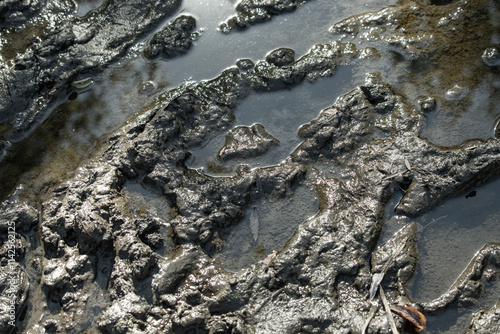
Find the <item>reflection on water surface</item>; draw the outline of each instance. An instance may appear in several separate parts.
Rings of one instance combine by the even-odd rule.
[[[464,270],[477,252],[488,242],[500,242],[500,230],[497,225],[500,220],[500,213],[498,203],[500,203],[500,178],[486,185],[476,188],[474,193],[451,199],[430,212],[411,220],[405,216],[395,215],[393,210],[403,195],[398,193],[387,205],[386,220],[379,244],[385,243],[400,229],[406,224],[414,220],[419,224],[417,242],[418,260],[416,272],[409,287],[411,298],[416,301],[423,302],[434,300],[447,291]],[[476,311],[483,307],[492,307],[497,301],[499,297],[500,280],[497,279],[485,286],[485,292],[480,300],[480,305],[470,307],[466,310],[459,311],[455,306],[445,311],[444,315],[430,316],[428,330],[434,333],[455,333],[463,331],[469,319],[471,313]]]
[[[42,188],[63,179],[100,140],[136,114],[167,87],[175,87],[188,81],[211,79],[243,57],[256,61],[264,58],[268,52],[279,47],[293,48],[297,58],[304,54],[315,44],[350,37],[332,35],[327,29],[344,18],[396,4],[396,1],[364,1],[334,2],[327,0],[313,0],[294,12],[278,16],[267,22],[225,35],[216,30],[219,23],[234,14],[234,1],[202,1],[186,0],[177,14],[192,14],[196,19],[200,36],[186,55],[169,60],[147,61],[141,57],[142,43],[135,45],[125,59],[94,78],[95,84],[85,91],[77,91],[77,98],[68,102],[65,96],[49,118],[20,145],[20,153],[2,164],[2,177],[12,183],[5,182],[2,195],[11,192],[19,182],[31,185],[25,189]],[[348,67],[341,67],[333,77],[319,80],[313,84],[305,83],[288,91],[251,95],[236,108],[234,125],[264,124],[266,131],[280,141],[280,145],[261,157],[245,161],[233,161],[219,167],[231,175],[236,164],[245,163],[254,168],[277,164],[286,158],[299,143],[297,129],[335,101],[336,97],[362,83],[367,72],[380,72],[381,77],[418,108],[420,98],[431,97],[436,100],[436,109],[426,113],[426,122],[421,135],[437,145],[446,146],[458,145],[467,139],[492,137],[500,112],[500,75],[497,66],[488,66],[481,57],[487,44],[498,44],[500,33],[484,29],[482,34],[451,46],[445,53],[418,60],[397,50],[396,45],[376,36],[376,28],[351,40],[360,48],[372,46],[380,56],[356,61]],[[419,259],[418,270],[411,287],[412,298],[421,301],[436,298],[452,284],[474,254],[487,242],[500,241],[498,222],[500,213],[497,205],[500,194],[500,182],[496,181],[478,189],[475,197],[453,199],[431,212],[416,219],[420,226],[418,242]],[[279,250],[298,225],[317,212],[316,195],[306,187],[299,187],[290,199],[272,203],[263,200],[255,205],[259,213],[260,228],[257,243],[253,238],[248,224],[249,213],[224,236],[226,247],[220,256],[227,269],[237,270],[247,266],[275,250]],[[220,133],[194,152],[189,167],[195,168],[204,167],[210,175],[209,162],[214,163],[217,150],[223,145],[225,133]],[[463,329],[465,318],[457,318],[455,313],[447,313],[429,324],[439,332],[452,332]],[[153,211],[157,209],[148,194],[131,182],[125,190],[130,198],[142,193],[134,213]],[[439,6],[425,6],[435,27],[452,23],[463,15],[458,11],[451,16],[441,16]],[[389,212],[381,243],[408,221],[405,217],[395,217]],[[326,162],[316,165],[328,176],[348,179],[349,174]],[[83,16],[102,5],[102,0],[80,0],[77,15]],[[486,22],[498,31],[500,19],[474,21],[465,28],[475,30]],[[456,31],[456,37],[467,36],[468,31]],[[452,91],[457,84],[466,89],[462,92]],[[486,298],[483,306],[490,306],[494,301]],[[166,215],[166,211],[156,211],[156,215]],[[398,203],[396,197],[389,209]],[[10,50],[4,45],[4,53]]]

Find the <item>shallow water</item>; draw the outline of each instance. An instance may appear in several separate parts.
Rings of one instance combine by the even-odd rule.
[[[88,14],[89,12],[98,8],[103,4],[105,0],[79,0],[78,2],[78,6],[76,16],[82,17]]]
[[[265,198],[256,203],[253,203],[246,208],[246,215],[242,218],[238,224],[228,230],[226,234],[222,236],[225,241],[224,249],[218,256],[221,260],[222,266],[229,271],[237,271],[241,269],[246,268],[257,261],[261,260],[274,251],[280,251],[299,225],[318,212],[318,201],[313,189],[307,186],[303,186],[296,189],[291,197],[275,201],[271,201]],[[250,220],[252,209],[256,211],[258,215],[258,231],[256,241],[251,231]]]
[[[387,242],[397,231],[410,222],[415,220],[418,224],[417,249],[419,258],[415,274],[408,288],[412,299],[419,302],[427,302],[437,298],[448,290],[465,269],[476,253],[488,242],[500,242],[500,230],[497,225],[500,220],[500,212],[498,204],[500,200],[500,178],[476,189],[476,196],[466,198],[464,195],[449,200],[430,212],[414,219],[394,214],[394,209],[403,194],[397,194],[389,202],[386,209],[386,220],[379,244]],[[471,313],[476,311],[483,307],[492,307],[499,299],[500,279],[486,285],[479,305],[468,308],[464,311],[459,312],[455,306],[446,310],[444,315],[429,316],[427,330],[433,333],[454,333],[463,331],[470,318]]]
[[[197,21],[197,28],[203,31],[192,50],[186,55],[172,61],[162,62],[163,69],[172,79],[173,85],[177,85],[186,79],[195,80],[209,79],[216,76],[224,69],[235,64],[238,59],[245,58],[255,61],[264,59],[267,53],[279,47],[286,47],[294,50],[296,59],[307,52],[314,45],[320,43],[327,43],[332,41],[331,34],[327,31],[331,25],[342,18],[372,10],[394,3],[394,1],[355,1],[347,3],[337,2],[333,3],[327,0],[316,0],[308,2],[293,12],[279,15],[269,21],[251,26],[242,31],[233,31],[228,34],[221,33],[217,28],[220,23],[235,14],[234,7],[234,1],[229,0],[214,2],[194,0],[184,1],[180,13],[193,15]]]
[[[40,188],[63,179],[62,175],[74,169],[88,151],[102,138],[120,126],[128,119],[141,111],[141,107],[154,99],[159,92],[189,82],[211,79],[220,74],[222,70],[234,65],[238,59],[247,58],[257,61],[265,58],[267,53],[279,47],[288,47],[295,50],[296,59],[307,52],[313,45],[332,41],[328,28],[337,21],[345,17],[377,9],[395,1],[381,1],[342,3],[333,4],[326,0],[310,1],[293,12],[280,15],[267,22],[251,26],[245,30],[224,34],[218,31],[218,24],[235,14],[235,2],[230,0],[213,2],[190,0],[184,2],[174,17],[183,14],[195,16],[200,35],[187,54],[168,60],[161,59],[150,61],[142,57],[142,50],[148,37],[133,47],[123,60],[111,66],[101,74],[93,77],[94,84],[72,101],[65,101],[72,91],[68,91],[51,113],[50,117],[38,127],[47,129],[62,128],[49,136],[43,148],[39,148],[37,159],[19,165],[12,171],[1,173],[10,176],[4,180],[6,184],[0,196],[4,196],[13,191],[16,183],[33,184],[34,188]],[[331,83],[304,84],[297,88],[304,99],[314,99],[322,102],[300,101],[305,104],[309,103],[307,111],[311,118],[323,108],[333,103],[337,96],[352,88],[347,82],[347,76],[340,73],[333,78],[327,78]],[[273,99],[264,94],[260,97],[253,95],[251,100],[238,107],[241,115],[248,113],[250,117],[243,118],[241,123],[261,122],[265,106],[254,108],[255,104],[264,103]],[[282,141],[280,159],[284,158],[298,142],[294,130],[289,138],[281,136]],[[82,15],[100,6],[98,0],[81,0],[77,15]],[[149,81],[154,82],[158,89],[141,94],[141,85]],[[39,142],[39,138],[32,134],[23,141],[28,148]],[[277,92],[283,102],[292,98],[296,92]],[[310,119],[303,117],[292,125],[296,128]],[[35,175],[46,174],[42,185],[38,184]],[[290,115],[283,117],[289,120],[296,117],[290,109]],[[66,124],[61,124],[61,118],[66,118]],[[277,162],[259,162],[269,164],[276,164]],[[60,159],[62,151],[66,159]],[[256,115],[251,117],[255,109]]]
[[[65,179],[67,174],[74,170],[81,161],[98,142],[108,134],[115,130],[132,116],[138,113],[151,98],[152,91],[149,95],[141,92],[141,84],[149,80],[155,80],[160,88],[167,85],[154,69],[154,64],[150,64],[146,69],[142,61],[138,64],[137,60],[129,60],[123,64],[114,64],[101,75],[92,78],[93,84],[83,89],[72,89],[65,93],[69,96],[76,95],[75,99],[70,99],[66,96],[61,96],[59,104],[53,107],[49,117],[41,124],[25,139],[20,142],[16,153],[3,160],[0,166],[0,176],[3,186],[0,190],[0,196],[5,196],[13,190],[17,183],[26,184],[30,186],[28,190],[36,193]]]
[[[457,146],[469,139],[486,139],[494,136],[495,129],[500,115],[500,75],[490,74],[483,79],[480,84],[466,93],[466,97],[462,100],[456,101],[448,101],[443,98],[434,112],[426,113],[426,121],[421,136],[428,139],[434,144],[442,146]]]
[[[418,246],[419,262],[411,291],[412,297],[418,300],[426,301],[436,298],[445,291],[447,287],[451,286],[468,264],[470,259],[488,242],[500,242],[500,230],[498,226],[500,215],[498,208],[500,201],[500,179],[485,186],[476,189],[477,193],[475,197],[466,198],[463,196],[449,200],[443,205],[417,219],[420,226],[425,227],[419,231]]]
[[[20,182],[42,188],[38,175],[43,174],[42,179],[50,184],[62,180],[101,139],[135,115],[162,90],[175,87],[185,82],[211,79],[243,57],[257,61],[264,58],[267,53],[279,47],[294,48],[297,59],[315,44],[330,42],[336,38],[327,31],[330,26],[344,18],[395,4],[397,1],[369,1],[333,2],[326,0],[310,1],[292,13],[283,14],[267,22],[225,35],[217,30],[218,24],[234,14],[234,1],[202,1],[186,0],[177,14],[192,14],[196,19],[200,35],[187,54],[170,60],[148,61],[141,57],[142,42],[133,48],[125,59],[94,78],[94,85],[78,93],[78,97],[68,102],[65,97],[50,116],[24,143],[22,163],[15,168],[16,174],[4,174],[14,181],[10,190]],[[357,61],[352,66],[340,67],[334,77],[317,80],[314,84],[304,83],[291,90],[251,95],[236,108],[234,126],[262,123],[269,134],[280,140],[280,145],[258,159],[229,162],[223,166],[228,174],[232,174],[237,163],[248,163],[252,168],[278,164],[287,157],[300,142],[297,136],[297,129],[335,101],[337,97],[363,82],[367,72],[381,72],[381,79],[391,84],[417,107],[419,98],[432,95],[438,101],[436,110],[427,114],[422,136],[440,146],[455,146],[468,139],[492,137],[500,114],[500,77],[497,70],[483,76],[473,85],[467,86],[467,92],[462,99],[447,99],[446,92],[455,85],[440,77],[440,71],[421,79],[418,67],[414,68],[411,61],[396,57],[383,42],[354,41],[359,46],[374,46],[382,53],[379,59]],[[419,262],[417,272],[411,286],[411,297],[419,301],[431,300],[444,293],[465,268],[472,257],[486,242],[500,242],[499,218],[500,180],[476,189],[477,197],[452,199],[430,213],[416,219],[420,226],[418,240]],[[314,193],[306,187],[300,187],[291,199],[276,203],[266,202],[252,203],[258,209],[260,226],[258,241],[254,241],[248,224],[249,214],[225,235],[226,247],[220,255],[223,265],[229,270],[238,270],[258,261],[274,250],[279,250],[293,233],[297,226],[316,213],[317,205]],[[136,183],[128,183],[124,190],[131,203],[132,214],[150,212],[167,217],[168,209],[165,203],[154,203],[150,194]],[[207,174],[213,174],[208,167],[224,142],[225,134],[221,134],[194,151],[189,167],[205,167]],[[429,332],[452,333],[463,329],[468,316],[458,317],[457,311],[450,309],[443,315],[429,319]],[[400,199],[396,196],[388,206],[387,220],[380,242],[386,241],[409,220],[391,215],[391,211]],[[99,7],[103,0],[81,0],[76,16],[82,16]],[[344,172],[325,162],[315,166],[328,176],[341,178]],[[498,297],[498,289],[487,286],[483,306],[490,306]],[[159,88],[148,93],[141,92],[141,84],[152,80]],[[35,155],[37,161],[28,161]],[[43,147],[36,146],[43,140]]]
[[[217,159],[217,152],[224,144],[227,132],[219,135],[197,149],[191,151],[193,155],[188,166],[192,168],[206,168],[206,173],[214,175],[233,174],[236,165],[243,163],[249,165],[251,168],[276,165],[286,159],[302,141],[298,136],[298,130],[300,126],[317,116],[320,111],[332,105],[338,96],[353,88],[352,77],[352,69],[348,66],[339,67],[334,77],[325,78],[312,83],[306,82],[292,89],[260,94],[254,94],[245,99],[234,111],[235,119],[234,126],[249,126],[255,123],[262,124],[270,135],[279,140],[280,144],[261,156],[255,158],[233,160],[223,163]],[[213,165],[217,165],[218,171],[214,173]]]

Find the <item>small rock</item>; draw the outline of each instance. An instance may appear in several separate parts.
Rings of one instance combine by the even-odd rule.
[[[418,102],[420,106],[421,111],[426,112],[428,112],[435,111],[436,107],[436,102],[435,98],[431,97],[427,97],[420,99]]]
[[[294,57],[295,53],[294,50],[287,48],[280,48],[275,50],[274,50],[266,56],[266,61],[271,64],[278,66],[283,66],[290,65],[295,61]]]
[[[445,98],[450,101],[458,101],[462,99],[467,95],[468,91],[468,89],[459,85],[455,85],[454,87],[448,90],[445,94]]]
[[[252,60],[248,59],[239,59],[238,61],[237,59],[236,66],[241,70],[246,70],[250,69],[254,67],[254,64]]]
[[[186,15],[182,15],[170,23],[162,30],[153,36],[144,50],[144,57],[148,59],[153,59],[157,57],[161,54],[163,58],[171,58],[187,52],[192,45],[192,41],[196,38],[197,34],[192,32],[196,25],[196,21],[193,17]]]
[[[374,59],[372,60],[378,59],[381,57],[380,52],[375,48],[371,47],[367,47],[367,48],[361,50],[359,57],[361,59],[367,59],[369,60]]]
[[[482,58],[486,65],[492,67],[500,65],[500,53],[496,47],[486,48],[482,56]]]
[[[138,240],[132,237],[125,237],[122,241],[121,239],[122,244],[118,246],[119,248],[118,255],[120,258],[128,260],[132,269],[132,273],[136,279],[143,279],[148,276],[152,268],[155,264],[155,259],[152,255],[150,248],[145,245]]]
[[[157,84],[153,81],[145,81],[140,85],[138,90],[140,95],[141,94],[147,95],[153,93],[157,88]]]

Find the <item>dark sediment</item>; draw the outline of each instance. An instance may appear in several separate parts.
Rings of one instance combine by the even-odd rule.
[[[387,272],[381,284],[393,303],[411,305],[427,314],[433,314],[453,304],[463,308],[475,303],[492,272],[499,272],[499,252],[497,243],[486,245],[447,292],[435,300],[423,304],[411,300],[405,288],[417,264],[415,224],[410,224],[384,246],[373,252],[384,223],[385,203],[400,189],[406,191],[396,211],[413,217],[430,210],[448,198],[466,193],[500,174],[500,142],[494,138],[445,150],[420,137],[424,116],[419,109],[387,83],[373,79],[343,95],[298,131],[304,142],[280,165],[250,170],[241,165],[234,176],[212,177],[186,167],[189,150],[233,128],[234,110],[243,99],[251,94],[290,88],[306,80],[312,81],[334,74],[337,67],[352,62],[361,53],[352,42],[315,45],[309,53],[296,60],[291,49],[277,49],[245,71],[232,66],[214,79],[170,91],[167,97],[162,96],[142,114],[108,138],[76,172],[74,176],[43,196],[38,207],[18,202],[5,202],[0,213],[0,231],[5,233],[12,221],[16,227],[15,244],[19,257],[12,271],[20,281],[15,291],[18,325],[24,333],[35,333],[40,331],[70,333],[86,330],[108,333],[172,333],[335,332],[360,332],[372,306],[368,297],[372,277],[387,264]],[[284,248],[267,264],[259,262],[235,274],[224,270],[216,255],[225,247],[224,233],[230,228],[240,224],[246,208],[264,197],[273,200],[290,197],[298,188],[305,186],[306,177],[312,177],[319,201],[319,213],[299,226]],[[168,202],[172,210],[169,217],[142,217],[132,212],[123,188],[128,180],[137,181]],[[258,136],[245,145],[239,142],[227,159],[262,153],[251,144],[275,142],[263,130],[256,126],[239,129],[247,136]],[[498,327],[498,307],[477,313],[467,328],[473,333],[490,332]],[[314,164],[326,161],[351,172],[348,179],[329,178],[317,173]],[[391,42],[406,57],[422,57],[421,41]],[[390,332],[384,312],[378,311],[370,323],[368,333]],[[336,27],[350,32],[357,25],[371,26],[374,21],[357,17]],[[389,26],[388,20],[409,11],[403,6],[388,9],[377,17]],[[7,239],[2,239],[0,253],[3,269],[7,268]],[[62,54],[77,44],[64,44],[63,49],[52,50],[50,54]],[[3,330],[10,329],[5,315],[0,321]],[[97,43],[98,32],[84,43]],[[108,60],[121,53],[112,48]],[[125,43],[107,39],[108,46]],[[401,318],[396,318],[398,329],[404,327]],[[1,281],[0,289],[7,290],[6,280]],[[67,74],[66,84],[77,74]],[[115,8],[110,13],[125,13]]]

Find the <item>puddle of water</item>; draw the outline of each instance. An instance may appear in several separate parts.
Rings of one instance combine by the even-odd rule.
[[[446,87],[438,78],[435,82],[429,82],[429,78],[418,78],[418,69],[412,67],[409,62],[396,62],[385,44],[379,43],[375,46],[381,53],[380,59],[369,61],[357,61],[354,73],[354,81],[361,82],[361,78],[369,72],[377,72],[381,73],[382,80],[390,84],[411,103],[419,109],[419,100],[426,97],[433,97],[436,101],[436,110],[428,112],[424,112],[425,120],[421,133],[421,137],[429,139],[433,144],[444,147],[451,147],[459,145],[470,139],[486,139],[494,137],[494,129],[500,114],[500,75],[493,72],[483,76],[481,80],[467,88],[467,92],[464,98],[460,100],[447,100],[445,96],[447,91],[453,87]],[[358,48],[368,44],[359,42]]]
[[[411,288],[411,297],[422,302],[434,299],[447,290],[466,267],[474,255],[488,242],[500,242],[500,229],[498,229],[498,222],[500,218],[498,207],[500,200],[500,179],[476,189],[476,196],[467,198],[463,196],[449,200],[445,203],[431,212],[418,218],[419,226],[425,226],[434,221],[436,221],[419,231],[418,243],[419,261]]]
[[[479,303],[478,305],[465,308],[459,310],[456,305],[451,306],[441,313],[434,315],[430,315],[426,316],[427,321],[426,332],[440,334],[447,334],[464,333],[465,330],[473,314],[483,308],[492,308],[498,300],[498,291],[500,291],[500,280],[496,280],[488,283],[484,288],[482,298],[479,299]]]
[[[469,92],[469,96],[463,100],[459,101],[450,101],[442,100],[440,105],[437,110],[426,114],[426,121],[422,131],[421,136],[428,139],[434,144],[442,146],[454,146],[459,145],[466,140],[475,138],[486,139],[494,136],[495,129],[500,112],[500,76],[496,77],[492,74],[486,78],[474,89]]]
[[[280,15],[267,22],[251,26],[244,30],[223,34],[217,30],[218,24],[234,14],[234,1],[207,2],[196,0],[184,1],[178,14],[190,14],[196,17],[198,29],[203,32],[187,55],[169,60],[148,61],[139,56],[143,42],[134,47],[126,59],[96,78],[92,89],[93,101],[82,102],[80,107],[71,106],[76,115],[68,117],[69,124],[63,127],[73,127],[77,133],[63,145],[71,151],[76,161],[100,138],[123,123],[144,105],[144,99],[137,92],[141,85],[148,81],[154,82],[158,89],[176,86],[190,80],[200,80],[214,77],[241,58],[263,59],[268,52],[278,47],[289,47],[295,50],[297,58],[308,51],[314,44],[331,42],[335,37],[328,32],[329,27],[343,18],[392,5],[396,1],[372,1],[368,3],[357,1],[339,4],[324,0],[308,2],[293,12]],[[360,61],[356,65],[351,76],[351,86],[340,84],[338,91],[326,92],[322,86],[326,87],[331,84],[321,81],[335,81],[336,87],[343,80],[342,69],[333,78],[320,80],[314,85],[304,84],[290,92],[279,92],[267,95],[252,96],[238,108],[240,116],[237,124],[250,125],[256,122],[262,123],[268,132],[280,140],[282,144],[267,155],[256,160],[255,166],[278,163],[285,158],[298,141],[296,137],[297,124],[305,123],[320,110],[334,101],[324,101],[325,94],[336,96],[363,82],[366,72],[380,71],[383,77],[417,105],[418,98],[425,96],[445,95],[445,87],[441,87],[438,76],[431,80],[428,85],[422,85],[420,80],[408,80],[419,71],[408,61],[397,59],[384,42],[376,42],[375,45],[383,55],[376,61]],[[459,101],[448,101],[444,98],[438,99],[438,110],[427,114],[427,120],[422,135],[438,145],[447,146],[456,145],[467,139],[492,137],[495,122],[500,114],[500,79],[498,74],[491,73],[484,77],[482,84],[470,88],[469,97]],[[224,135],[212,140],[204,149],[208,154],[200,152],[198,159],[209,159],[224,141]],[[102,0],[81,0],[79,10],[83,13],[99,6]],[[45,161],[52,161],[60,150],[60,144],[47,146]],[[266,103],[276,116],[267,120]],[[51,165],[57,169],[66,165],[59,162]],[[290,101],[303,106],[301,110],[293,107]],[[286,108],[273,102],[273,98],[288,106]],[[31,168],[31,166],[20,166],[21,173]],[[362,47],[370,43],[362,41],[355,41]],[[314,100],[318,109],[307,104]],[[200,167],[205,162],[199,161],[193,164]],[[86,122],[73,122],[86,118]],[[302,118],[297,123],[293,118]]]
[[[189,163],[189,168],[206,168],[207,174],[218,175],[222,173],[231,174],[237,164],[242,163],[248,164],[252,168],[278,164],[287,158],[290,154],[302,141],[297,134],[299,127],[318,115],[321,110],[333,104],[338,97],[352,87],[352,68],[344,66],[339,68],[333,77],[321,79],[313,83],[305,83],[289,90],[266,93],[254,94],[245,99],[236,109],[234,126],[244,125],[249,126],[255,123],[262,124],[268,133],[280,141],[279,145],[260,157],[248,159],[234,160],[223,163],[217,159],[217,152],[223,146],[227,132],[217,136],[201,147],[192,151],[192,157]],[[214,164],[218,167],[214,172]]]
[[[448,334],[463,333],[471,318],[472,314],[483,308],[488,309],[494,306],[498,302],[500,287],[500,280],[497,278],[483,286],[483,294],[478,300],[478,305],[467,307],[463,309],[458,309],[457,305],[455,304],[449,307],[441,313],[426,316],[427,322],[426,331],[431,333]]]
[[[318,212],[318,201],[314,191],[308,186],[302,185],[296,189],[290,198],[282,199],[272,202],[265,198],[257,203],[254,203],[246,208],[246,214],[238,224],[228,229],[223,237],[225,241],[225,248],[219,255],[224,269],[231,271],[236,271],[245,268],[262,259],[273,251],[280,251],[299,225]],[[258,216],[258,237],[255,242],[250,225],[250,218],[254,205]]]
[[[416,301],[423,302],[431,301],[446,292],[460,275],[477,252],[488,242],[500,242],[500,230],[498,224],[500,213],[498,206],[500,199],[500,178],[476,189],[476,196],[465,199],[465,195],[451,199],[429,213],[412,220],[404,216],[394,215],[394,209],[401,198],[401,193],[395,195],[388,203],[386,207],[386,220],[383,231],[379,240],[379,245],[387,242],[398,230],[411,221],[416,221],[419,226],[417,245],[419,259],[415,275],[408,286],[411,298]],[[481,307],[492,307],[499,298],[498,289],[500,282],[492,282],[485,286],[485,290],[478,306],[472,307],[460,312],[454,307],[449,308],[442,314],[429,317],[427,330],[437,333],[454,333],[463,331],[469,320],[472,312],[477,311]]]
[[[16,184],[21,183],[28,185],[25,189],[33,189],[32,183],[41,184],[35,175],[44,175],[44,184],[56,183],[65,173],[74,169],[85,153],[94,146],[98,140],[118,127],[140,110],[146,103],[149,96],[139,93],[142,84],[151,80],[157,87],[156,91],[182,84],[187,81],[208,79],[217,76],[224,69],[235,64],[239,58],[263,59],[268,52],[279,47],[289,47],[295,49],[297,59],[316,43],[326,43],[332,40],[327,28],[344,17],[387,6],[387,1],[373,1],[368,4],[355,2],[344,4],[335,3],[325,0],[309,2],[295,11],[274,17],[271,21],[249,27],[244,31],[236,31],[226,35],[217,30],[218,24],[234,14],[234,0],[210,2],[195,0],[186,0],[177,14],[192,14],[197,20],[197,28],[203,31],[188,54],[169,60],[148,61],[140,56],[144,41],[134,46],[124,60],[112,66],[103,73],[94,77],[94,86],[74,101],[64,102],[57,106],[50,117],[38,126],[47,138],[32,134],[24,141],[22,153],[17,154],[12,164],[1,162],[10,171],[1,174],[7,175],[11,185],[2,188],[2,197],[12,192]],[[322,109],[333,102],[333,98],[351,87],[347,84],[339,86],[339,78],[345,79],[340,70],[332,79],[320,80],[314,85],[303,84],[300,91],[286,92],[278,99],[287,104],[287,110],[271,100],[281,94],[252,96],[251,100],[239,108],[241,115],[248,114],[247,118],[237,119],[238,124],[250,125],[256,122],[263,123],[270,134],[278,137],[282,144],[277,148],[278,152],[270,151],[280,158],[274,159],[265,158],[255,162],[256,166],[278,163],[286,157],[298,143],[295,132],[299,125],[308,121]],[[80,15],[97,8],[103,0],[81,0],[79,10]],[[276,115],[270,119],[277,124],[264,124],[267,119],[267,102],[275,109]],[[297,109],[289,101],[296,94],[301,96],[303,100],[295,99],[303,108]],[[31,159],[29,152],[36,152],[36,159]],[[45,146],[36,145],[45,140]],[[291,125],[288,129],[281,125]],[[225,141],[222,136],[218,142]]]
[[[500,73],[497,67],[488,67],[481,58],[483,50],[493,44],[498,44],[498,24],[490,24],[487,20],[487,14],[484,21],[477,17],[475,22],[485,22],[484,26],[474,25],[464,25],[463,30],[458,30],[453,34],[464,36],[450,42],[449,49],[432,48],[436,53],[415,60],[409,59],[395,52],[393,47],[386,41],[380,40],[378,34],[368,35],[378,37],[362,39],[363,34],[358,38],[344,38],[343,41],[353,41],[359,49],[370,46],[376,48],[380,53],[380,57],[375,61],[358,61],[355,76],[362,76],[369,72],[380,72],[383,81],[390,83],[400,93],[418,108],[420,99],[427,97],[435,98],[437,106],[434,111],[425,113],[426,121],[422,131],[422,136],[439,146],[450,147],[458,145],[467,140],[479,138],[486,139],[494,136],[494,126],[500,115]],[[455,96],[449,92],[456,85],[463,87],[463,94]],[[437,29],[431,31],[438,39],[448,32]],[[418,33],[412,25],[405,27],[403,22],[402,30],[408,29],[408,34]],[[432,7],[437,13],[436,7],[428,6],[425,10],[432,16]],[[479,14],[483,5],[478,4],[476,10]],[[380,33],[385,38],[391,38],[390,34]],[[495,11],[492,7],[490,19]],[[334,38],[342,38],[336,34]]]
[[[76,16],[80,17],[84,17],[86,15],[90,12],[100,7],[104,2],[104,0],[79,0],[78,2],[78,6]]]
[[[246,58],[256,61],[264,59],[267,53],[279,47],[286,47],[294,50],[297,59],[304,54],[313,46],[318,43],[328,43],[332,41],[332,37],[328,30],[331,25],[345,17],[380,8],[396,1],[371,1],[368,5],[361,1],[355,1],[348,3],[332,2],[328,0],[317,0],[308,2],[293,12],[279,15],[269,21],[249,26],[243,31],[233,31],[226,35],[217,30],[218,24],[235,14],[233,1],[220,1],[216,4],[197,0],[183,1],[182,13],[193,15],[197,20],[197,27],[203,30],[201,37],[196,41],[192,51],[173,62],[163,62],[165,72],[178,80],[172,79],[173,84],[177,85],[187,78],[197,81],[214,77],[227,67],[236,64],[237,59]],[[193,64],[201,65],[193,68]]]

